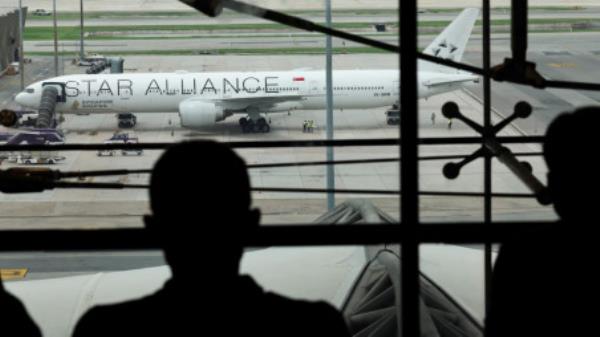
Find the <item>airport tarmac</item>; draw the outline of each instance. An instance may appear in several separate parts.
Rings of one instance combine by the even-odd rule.
[[[147,196],[144,190],[120,191],[85,191],[57,190],[39,194],[2,196],[2,214],[11,214],[0,219],[0,226],[15,228],[67,228],[75,226],[90,228],[106,227],[141,226],[140,215],[147,212]],[[170,142],[194,138],[208,138],[223,141],[252,140],[324,139],[324,113],[320,111],[297,111],[288,116],[284,114],[271,114],[272,132],[268,134],[242,134],[234,117],[202,131],[191,131],[180,128],[177,114],[139,114],[137,127],[131,131],[143,142]],[[141,64],[156,71],[169,71],[176,67],[207,71],[232,70],[294,69],[293,63],[319,67],[324,59],[320,56],[304,56],[291,58],[282,56],[148,57],[139,56],[127,58],[127,64]],[[324,195],[287,193],[255,193],[256,204],[264,208],[264,223],[307,223],[325,212]],[[421,137],[476,136],[474,132],[456,122],[450,131],[440,113],[441,105],[449,100],[460,102],[466,113],[481,121],[480,104],[476,96],[462,91],[432,98],[421,102]],[[384,109],[334,111],[335,139],[382,138],[397,138],[398,130],[385,124]],[[398,164],[337,166],[336,188],[364,188],[395,190],[399,186]],[[251,171],[255,187],[281,187],[320,188],[325,186],[324,167],[266,169]],[[112,115],[68,116],[61,126],[69,143],[103,142],[116,131],[116,118]],[[55,167],[62,170],[88,170],[118,168],[150,168],[160,151],[147,151],[142,157],[97,158],[95,152],[64,152],[68,160]],[[463,177],[449,182],[440,175],[442,162],[423,163],[422,189],[429,191],[453,191],[480,192],[482,188],[478,162],[468,166]],[[279,162],[325,160],[325,150],[314,149],[261,149],[240,151],[249,164]],[[425,220],[434,221],[448,218],[444,213],[450,208],[456,208],[456,219],[481,219],[481,205],[476,202],[469,203],[469,208],[461,211],[460,198],[424,197]],[[398,156],[398,147],[378,148],[336,148],[336,159],[377,158],[393,158]],[[527,192],[519,183],[499,168],[496,192]],[[421,155],[466,154],[473,150],[472,146],[423,147]],[[336,58],[336,69],[358,68],[364,61],[365,55],[346,55]],[[398,198],[370,197],[386,211],[398,217]],[[398,67],[395,55],[369,55],[374,63],[383,68]],[[315,120],[317,127],[314,134],[302,133],[301,124],[307,119]],[[142,183],[147,181],[147,176],[133,176],[119,179],[122,183]],[[431,125],[430,116],[434,112],[437,116],[437,125]],[[506,134],[520,134],[517,129],[510,129]],[[96,179],[95,181],[115,181],[115,179]],[[526,151],[532,146],[524,146]],[[443,205],[438,209],[436,203]]]

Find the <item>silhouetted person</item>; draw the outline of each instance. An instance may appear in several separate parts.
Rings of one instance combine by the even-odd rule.
[[[597,334],[599,306],[598,247],[597,223],[600,207],[598,198],[600,187],[598,156],[600,140],[597,129],[600,124],[600,108],[583,108],[571,114],[560,115],[549,125],[544,145],[544,156],[548,166],[548,186],[555,208],[560,220],[546,228],[528,233],[503,245],[496,261],[492,284],[491,311],[488,323],[492,337],[524,336],[591,336]]]
[[[198,141],[177,144],[168,149],[155,165],[151,178],[150,193],[151,216],[145,218],[146,228],[153,233],[162,245],[165,256],[173,275],[163,288],[154,294],[138,300],[114,305],[93,308],[82,317],[75,330],[74,336],[147,336],[151,335],[176,336],[347,336],[348,332],[341,314],[324,302],[295,301],[263,290],[250,276],[239,276],[239,264],[243,251],[240,240],[257,228],[260,216],[259,210],[251,208],[250,184],[244,161],[226,146],[214,142]]]
[[[30,317],[22,303],[14,296],[6,292],[0,278],[0,333],[2,336],[21,337],[42,337],[38,327]]]

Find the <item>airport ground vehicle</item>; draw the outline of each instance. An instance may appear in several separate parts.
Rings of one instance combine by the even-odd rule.
[[[21,129],[16,133],[5,133],[0,136],[0,142],[5,142],[10,145],[28,144],[33,145],[55,145],[64,144],[65,140],[65,137],[62,131],[50,128],[43,129],[42,127],[37,129]]]
[[[84,59],[80,59],[78,65],[81,66],[91,66],[96,63],[102,62],[106,62],[106,57],[100,54],[95,53],[91,53],[86,55]]]
[[[141,149],[123,149],[122,151],[121,149],[121,154],[124,155],[134,155],[139,156],[143,154],[143,150]]]
[[[18,164],[32,165],[35,164],[48,164],[52,165],[60,162],[65,160],[65,157],[57,155],[54,153],[43,151],[37,151],[35,152],[21,152],[9,157],[9,160]]]
[[[391,109],[387,110],[385,114],[386,114],[386,121],[388,125],[399,125],[400,121],[400,110],[398,105],[394,104]]]
[[[97,156],[101,157],[104,156],[113,156],[117,153],[116,152],[115,150],[100,150],[97,152]]]
[[[35,16],[48,16],[52,15],[52,12],[48,11],[44,9],[36,9],[32,11],[31,14]]]
[[[139,142],[137,137],[130,137],[128,133],[115,133],[112,137],[104,142],[104,144],[136,144]],[[143,149],[121,149],[120,152],[123,156],[134,155],[138,156],[143,154]],[[100,150],[97,152],[97,156],[114,156],[117,154],[117,150]]]

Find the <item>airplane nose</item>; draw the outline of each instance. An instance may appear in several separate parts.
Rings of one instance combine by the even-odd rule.
[[[23,105],[25,104],[25,93],[21,92],[16,95],[14,99],[18,104]]]
[[[14,99],[19,105],[26,106],[30,106],[31,104],[31,95],[27,93],[23,92],[21,92],[16,95]]]

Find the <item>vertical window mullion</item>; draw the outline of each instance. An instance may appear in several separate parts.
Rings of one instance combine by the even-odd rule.
[[[400,203],[401,207],[400,211],[402,226],[405,231],[401,243],[401,298],[402,298],[400,319],[398,323],[403,336],[420,336],[419,311],[419,244],[417,234],[419,224],[418,189],[418,114],[417,49],[417,0],[399,0],[398,5],[400,24],[400,44],[401,48],[400,63],[400,105],[402,113],[400,115],[400,154],[401,158],[400,169],[400,182],[402,193]]]
[[[485,137],[495,137],[492,133],[487,131],[492,129],[491,120],[491,80],[490,76],[491,60],[491,40],[490,25],[491,21],[490,16],[490,0],[483,0],[482,9],[483,14],[482,31],[483,62],[484,74],[483,89],[484,103],[483,107],[484,111],[484,128],[486,131],[482,140],[485,141]],[[492,158],[488,150],[484,156],[484,224],[488,225],[492,223]],[[492,253],[491,243],[486,243],[484,251],[484,285],[485,307],[486,317],[488,317],[490,303],[489,299],[491,291]]]

